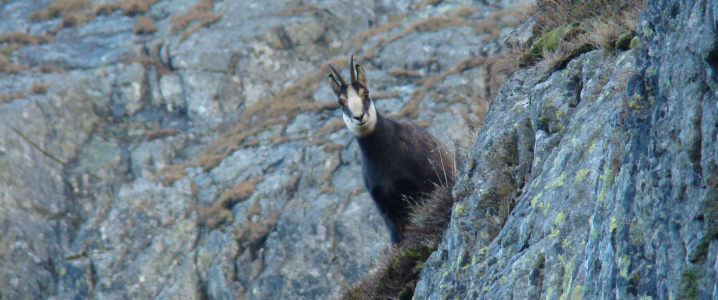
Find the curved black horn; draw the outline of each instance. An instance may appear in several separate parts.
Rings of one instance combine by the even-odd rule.
[[[353,85],[356,81],[356,78],[354,68],[353,57],[353,53],[350,57],[350,61],[349,66],[351,77],[351,82]]]
[[[330,67],[333,71],[336,76],[339,80],[343,87],[347,85],[340,74],[330,62],[328,62],[328,63]]]

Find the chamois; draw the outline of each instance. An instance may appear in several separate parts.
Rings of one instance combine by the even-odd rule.
[[[350,84],[346,83],[338,71],[329,63],[334,74],[328,77],[331,88],[341,107],[344,121],[349,129],[355,136],[362,153],[362,171],[365,185],[382,216],[389,230],[392,243],[397,244],[403,240],[410,216],[412,206],[416,205],[419,198],[429,194],[440,184],[453,180],[454,159],[448,155],[437,139],[420,126],[383,117],[376,109],[369,95],[368,84],[365,70],[358,64],[354,65],[352,55],[349,63],[351,78]]]

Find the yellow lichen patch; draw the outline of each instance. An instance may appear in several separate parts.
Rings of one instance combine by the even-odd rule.
[[[531,202],[531,206],[534,207],[535,207],[538,199],[543,195],[542,192],[540,193],[533,198],[532,198]]]
[[[602,187],[601,191],[597,199],[598,202],[602,202],[605,201],[606,195],[607,197],[608,192],[613,185],[616,173],[615,172],[615,171],[610,168],[608,168],[605,175],[604,176],[604,183]]]
[[[557,119],[559,119],[568,112],[565,110],[557,110],[555,114]]]
[[[484,239],[488,239],[489,237],[489,233],[485,231],[481,231],[480,233],[480,237]]]
[[[465,210],[465,206],[462,204],[456,204],[454,208],[454,212],[457,216],[458,215],[462,214]]]
[[[588,150],[589,152],[593,150],[597,145],[597,143],[594,139],[594,142],[593,140]]]
[[[536,208],[540,208],[543,207],[544,203],[543,205],[543,202],[539,202],[536,206]]]
[[[558,230],[553,230],[549,236],[552,237],[557,237],[560,233],[560,231]]]
[[[572,290],[570,300],[583,300],[583,287],[582,285],[578,285]]]
[[[561,213],[558,213],[554,221],[554,225],[557,225],[565,221],[565,216],[564,212],[559,212]]]
[[[562,285],[564,292],[560,297],[559,299],[563,300],[565,299],[569,299],[573,278],[572,274],[575,266],[575,262],[576,258],[574,256],[570,261],[566,262],[565,263],[565,258],[560,260],[565,264],[564,269],[565,269],[568,276],[564,276]]]
[[[560,187],[564,185],[566,175],[564,171],[560,176],[553,180],[550,185],[547,185],[543,188],[546,189]]]
[[[620,270],[620,274],[624,279],[628,279],[628,268],[629,268],[631,264],[630,257],[629,255],[623,255],[618,262],[618,266]]]
[[[617,227],[617,219],[614,217],[612,217],[610,225],[610,232],[613,233],[613,232]]]
[[[576,177],[575,182],[578,182],[584,178],[590,171],[590,169],[582,169],[578,171]],[[595,142],[594,145],[595,147]]]

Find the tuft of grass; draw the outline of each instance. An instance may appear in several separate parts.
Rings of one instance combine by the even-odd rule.
[[[288,17],[300,15],[306,12],[310,11],[314,11],[319,9],[319,7],[313,4],[304,4],[303,1],[299,1],[301,2],[286,7],[276,14],[278,16]]]
[[[137,19],[136,24],[133,30],[134,34],[137,35],[148,35],[153,33],[157,31],[158,29],[154,22],[149,18],[141,15],[137,17]]]
[[[29,70],[29,67],[19,64],[10,64],[6,66],[1,70],[5,72],[5,74],[15,74],[19,73],[23,71]]]
[[[106,3],[103,3],[94,7],[94,14],[98,16],[105,16],[109,15],[113,13],[121,8],[121,3],[117,2],[110,2]]]
[[[148,141],[167,137],[177,135],[181,133],[181,131],[177,129],[172,129],[158,128],[153,130],[152,130],[147,133],[145,139]]]
[[[43,9],[32,13],[28,17],[31,22],[38,22],[43,21],[50,20],[62,17],[66,17],[78,12],[91,9],[92,8],[92,4],[90,0],[57,0]]]
[[[429,5],[431,5],[435,6],[444,1],[442,0],[425,0],[415,4],[414,10],[420,10]]]
[[[66,70],[63,68],[59,66],[55,65],[41,65],[36,68],[37,72],[44,73],[66,73]]]
[[[8,103],[9,102],[13,100],[13,97],[9,95],[0,93],[0,104]]]
[[[518,65],[523,66],[533,65],[543,58],[544,49],[562,59],[553,58],[554,62],[563,65],[571,58],[594,49],[602,49],[608,54],[615,52],[619,38],[623,34],[627,32],[635,33],[637,16],[645,5],[645,0],[542,0],[537,3],[534,15],[538,25],[535,35],[539,37],[522,56],[518,57]],[[544,66],[542,69],[554,70],[558,68],[548,68]]]
[[[4,70],[5,68],[11,64],[11,63],[7,57],[4,54],[0,53],[0,71]]]
[[[256,184],[263,180],[263,176],[258,176],[249,181],[239,182],[234,188],[226,190],[222,195],[218,201],[217,205],[227,208],[231,208],[235,204],[241,201],[248,199],[254,192],[256,188]]]
[[[421,73],[416,71],[412,71],[400,68],[394,68],[386,72],[390,75],[399,78],[420,78],[422,77]]]
[[[94,12],[86,11],[87,12],[75,13],[71,14],[62,18],[61,22],[58,25],[54,30],[54,32],[58,32],[63,29],[75,27],[85,23],[92,20],[95,16]]]
[[[35,83],[37,84],[33,84],[30,89],[30,93],[36,95],[42,94],[46,94],[50,84],[48,83],[43,83],[39,84]]]
[[[182,38],[183,40],[189,37],[190,35],[203,27],[208,26],[218,21],[223,16],[213,11],[214,0],[202,0],[192,7],[184,14],[179,14],[172,16],[171,20],[173,23],[171,30],[176,33],[183,32]],[[189,24],[197,20],[197,23],[193,27],[188,29]]]
[[[7,44],[30,45],[35,45],[47,43],[51,43],[56,41],[54,37],[50,35],[42,34],[44,35],[35,35],[23,32],[9,32],[7,33],[0,34],[0,44]]]
[[[520,7],[515,11],[521,11],[517,16],[521,24],[532,15],[536,23],[533,34],[535,38],[527,45],[510,45],[498,57],[490,59],[489,68],[491,75],[491,94],[495,95],[498,88],[519,68],[537,65],[541,71],[549,73],[561,69],[572,59],[583,53],[596,49],[603,49],[605,54],[611,54],[618,50],[629,50],[637,27],[637,16],[645,5],[645,0],[539,0],[535,5],[528,7]]]
[[[147,2],[143,0],[123,0],[120,5],[121,10],[123,15],[132,16],[141,15],[149,11],[149,6]]]
[[[406,232],[406,240],[397,246],[391,248],[379,258],[376,264],[376,271],[365,277],[358,283],[351,286],[343,286],[339,299],[346,300],[391,299],[412,299],[417,282],[424,263],[438,246],[442,235],[450,219],[454,200],[451,191],[454,184],[453,175],[449,181],[439,186],[425,199],[412,209],[411,219]]]

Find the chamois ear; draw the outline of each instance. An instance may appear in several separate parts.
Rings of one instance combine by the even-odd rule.
[[[333,75],[329,75],[328,78],[330,85],[335,96],[339,96],[339,95],[341,92],[341,86],[336,80]]]
[[[368,82],[365,71],[362,66],[361,67],[358,63],[356,66],[357,78],[358,79],[357,81],[360,85],[364,87],[368,87]]]

